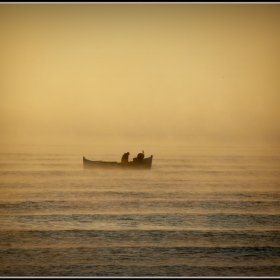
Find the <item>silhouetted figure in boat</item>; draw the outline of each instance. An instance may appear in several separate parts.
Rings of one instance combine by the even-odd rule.
[[[144,159],[144,151],[141,152],[143,153],[138,153],[137,157],[132,159],[134,160],[133,161],[137,163],[142,163]]]
[[[121,163],[126,164],[124,163],[128,163],[128,159],[130,154],[129,152],[125,153],[124,153],[121,160]]]

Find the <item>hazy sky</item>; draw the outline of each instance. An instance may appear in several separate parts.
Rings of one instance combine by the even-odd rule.
[[[0,53],[1,57],[0,72],[0,144],[32,144],[91,143],[102,141],[112,144],[116,141],[138,141],[143,138],[147,143],[172,139],[188,142],[193,141],[235,141],[240,139],[249,143],[253,140],[280,143],[280,4],[91,4],[0,4]]]

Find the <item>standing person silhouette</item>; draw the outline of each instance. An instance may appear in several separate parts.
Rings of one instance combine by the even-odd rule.
[[[124,163],[128,163],[128,159],[130,154],[129,152],[125,153],[124,153],[121,160],[121,163],[126,164]]]

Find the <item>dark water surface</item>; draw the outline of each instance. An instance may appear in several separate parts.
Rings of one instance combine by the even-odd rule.
[[[148,156],[154,154],[153,169],[144,171],[104,170],[82,170],[82,156],[95,160],[120,160],[122,153],[92,154],[81,154],[79,150],[52,152],[37,150],[26,151],[10,150],[0,152],[0,276],[280,276],[280,147],[229,147],[225,148],[211,147],[187,148],[183,151],[167,154],[162,150],[150,149]]]

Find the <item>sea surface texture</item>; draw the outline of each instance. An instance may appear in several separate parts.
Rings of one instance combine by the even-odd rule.
[[[146,156],[154,155],[152,170],[83,170],[82,156],[92,160],[120,161],[122,155],[125,151],[117,149],[113,152],[93,151],[93,147],[86,154],[74,149],[53,152],[46,149],[32,149],[23,152],[17,149],[0,152],[0,276],[200,276],[280,276],[280,147],[220,147],[202,146],[200,147],[177,147],[177,149],[149,147],[145,151]],[[130,160],[145,147],[130,149]]]

